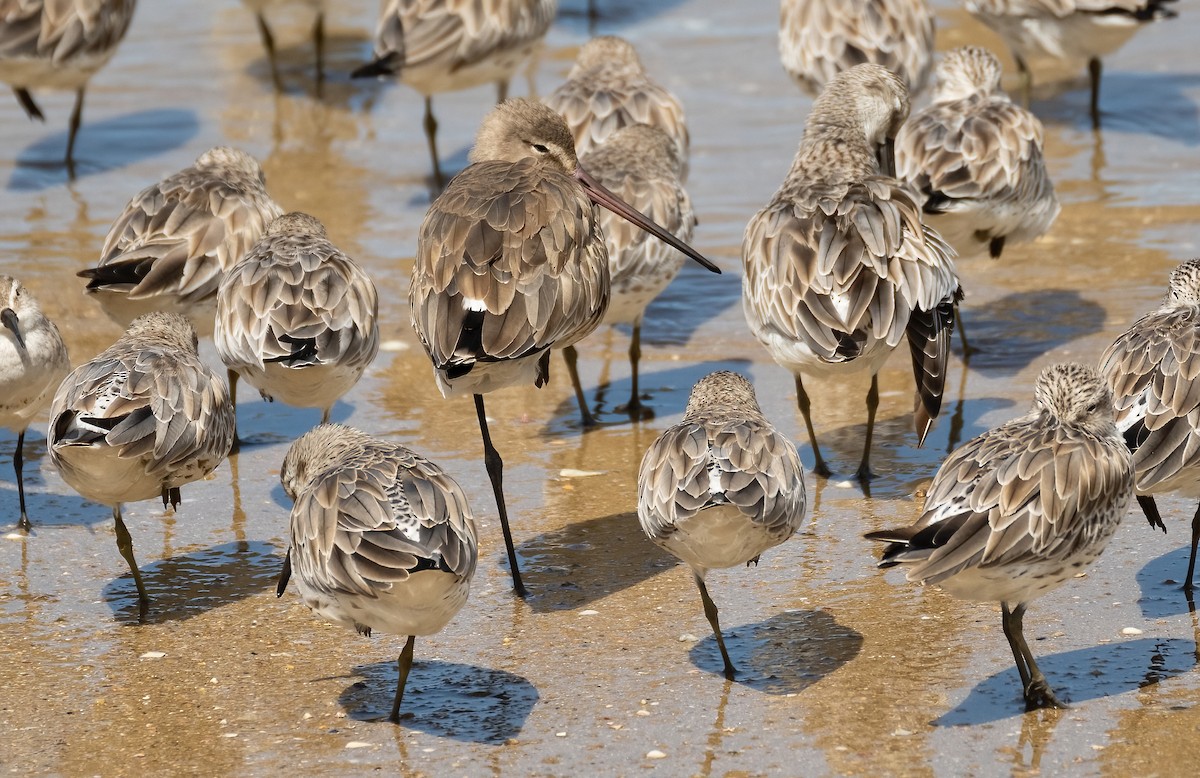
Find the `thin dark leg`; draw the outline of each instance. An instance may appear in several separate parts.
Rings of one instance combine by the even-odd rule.
[[[797,393],[797,402],[805,423],[811,444],[814,450],[815,462],[813,469],[813,473],[820,476],[827,477],[832,473],[821,456],[810,414],[810,400],[802,385],[801,375],[797,373],[795,377],[795,385]]]
[[[328,407],[323,410],[321,421],[321,424],[328,424],[331,412],[331,407]]]
[[[1018,647],[1018,639],[1011,622],[1012,614],[1006,602],[1002,602],[1002,628],[1011,650],[1020,676],[1023,693],[1029,684],[1029,670],[1025,662],[1025,658]]]
[[[871,383],[866,400],[868,414],[866,435],[862,457],[856,476],[862,481],[869,481],[873,476],[869,464],[870,454],[873,438],[873,430],[879,401],[878,382],[877,375],[872,375]]]
[[[1093,130],[1099,130],[1101,126],[1099,104],[1099,93],[1102,68],[1101,62],[1099,58],[1091,58],[1088,63],[1091,85],[1090,107]]]
[[[502,487],[503,461],[493,445],[487,424],[483,396],[475,393],[474,397],[484,448],[485,464],[493,490],[501,523],[515,593],[520,597],[525,597],[527,593],[522,581],[509,525]]]
[[[28,533],[31,529],[31,524],[27,515],[25,493],[23,481],[23,448],[26,430],[22,429],[19,434],[15,452],[13,458],[13,464],[18,485],[20,512],[20,517],[18,526],[20,530]]]
[[[27,114],[29,118],[44,122],[44,116],[28,90],[23,88],[13,88],[14,94],[20,104]]]
[[[577,351],[572,345],[563,349],[563,355],[572,383],[578,406],[580,410],[582,426],[587,429],[597,426],[597,422],[594,416],[590,412],[577,370]]]
[[[507,79],[497,81],[497,104],[506,101],[509,87],[509,83]]]
[[[694,571],[694,577],[701,594],[705,615],[714,633],[724,664],[724,674],[727,679],[734,680],[736,670],[731,661],[727,651],[719,624],[717,607],[709,595],[704,581],[700,574]]]
[[[1064,709],[1068,706],[1060,701],[1050,688],[1044,675],[1038,666],[1028,646],[1023,634],[1023,618],[1026,608],[1026,603],[1019,603],[1011,613],[1011,627],[1017,642],[1016,650],[1021,653],[1028,668],[1028,683],[1023,690],[1027,711],[1043,708],[1055,708]]]
[[[325,37],[324,13],[318,13],[314,25],[313,32],[316,66],[316,80],[321,83],[324,79]]]
[[[235,371],[231,369],[227,369],[227,381],[229,388],[230,400],[235,413],[235,427],[233,441],[230,452],[230,454],[237,453],[240,449],[241,442],[239,432],[237,427],[236,412],[237,407],[236,400],[236,389],[239,378],[239,374]]]
[[[139,606],[139,616],[144,617],[148,608],[149,601],[139,569],[134,556],[131,536],[122,520],[120,503],[113,507],[117,544],[119,551],[129,566],[133,575],[138,592]]]
[[[65,161],[70,175],[74,176],[74,149],[78,132],[80,128],[85,92],[85,88],[81,87],[76,94],[76,98],[69,123],[69,130]]]
[[[277,91],[283,91],[283,87],[277,67],[276,54],[274,39],[264,16],[261,13],[256,16],[263,44],[267,54],[273,85]]]
[[[631,368],[631,395],[625,410],[631,413],[636,412],[642,407],[639,390],[639,365],[641,353],[640,348],[640,322],[633,326],[632,336],[629,349],[629,356]]]
[[[439,161],[436,143],[436,134],[438,126],[432,110],[432,96],[425,96],[425,105],[424,127],[426,134],[432,163],[435,186],[440,194],[445,184]]]
[[[977,351],[970,344],[966,332],[960,305],[956,303],[955,308],[957,326],[963,358],[964,360]]]
[[[1197,554],[1198,543],[1200,543],[1200,505],[1197,510],[1192,522],[1191,550],[1187,575],[1183,588],[1186,592],[1191,593],[1193,590],[1193,577]]]
[[[1162,520],[1156,504],[1152,496],[1148,495],[1137,495],[1136,499],[1146,518],[1152,528],[1159,528],[1166,532],[1166,527]]]
[[[392,709],[389,718],[392,723],[399,724],[400,719],[399,711],[408,677],[412,666],[415,637],[410,635],[398,659],[398,667],[399,673],[396,692]]]

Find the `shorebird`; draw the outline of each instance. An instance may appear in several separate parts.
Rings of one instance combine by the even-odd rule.
[[[274,38],[268,23],[266,15],[269,9],[291,5],[305,5],[315,14],[315,19],[312,34],[315,52],[315,60],[316,78],[318,82],[324,80],[324,61],[325,31],[324,24],[327,0],[243,0],[244,4],[255,14],[257,23],[269,64],[273,83],[277,90],[282,90],[283,86],[278,71]]]
[[[683,106],[676,96],[649,78],[634,47],[626,40],[613,36],[602,36],[590,39],[580,50],[566,81],[547,97],[545,102],[564,117],[573,135],[577,153],[581,158],[605,142],[620,129],[631,125],[644,124],[656,127],[671,137],[678,146],[678,155],[682,163],[681,180],[686,180],[689,139]]]
[[[324,424],[304,434],[288,449],[279,475],[284,489],[294,503],[290,518],[290,545],[276,591],[282,597],[293,571],[303,602],[319,617],[370,636],[375,630],[408,637],[398,661],[399,677],[389,720],[399,724],[399,710],[413,658],[415,637],[438,633],[466,602],[477,561],[477,540],[473,516],[461,487],[435,463],[404,447],[344,426]]]
[[[779,48],[784,69],[814,98],[839,73],[861,63],[874,63],[888,68],[902,80],[910,92],[919,92],[926,84],[932,63],[935,27],[934,15],[926,0],[781,0]]]
[[[618,131],[601,145],[581,157],[580,162],[602,185],[685,243],[691,241],[696,221],[690,199],[681,182],[683,164],[678,145],[666,132],[648,125],[632,125]],[[633,328],[629,351],[632,381],[630,400],[621,410],[636,414],[641,407],[638,379],[641,324],[646,307],[678,274],[685,259],[681,253],[610,211],[601,211],[600,222],[607,250],[610,284],[610,302],[602,324],[631,324]],[[569,345],[563,352],[586,427],[594,424],[578,377],[576,348]]]
[[[963,0],[966,9],[1001,36],[1011,50],[1020,74],[1024,105],[1029,106],[1033,82],[1029,61],[1036,57],[1046,57],[1065,61],[1073,65],[1086,61],[1091,83],[1090,112],[1094,129],[1100,127],[1099,92],[1102,67],[1101,58],[1115,52],[1145,23],[1176,16],[1168,6],[1173,0]]]
[[[114,345],[72,371],[60,385],[51,406],[48,436],[50,458],[66,482],[86,499],[112,506],[118,548],[131,569],[138,592],[140,612],[144,614],[150,602],[134,557],[131,537],[122,520],[121,504],[162,496],[164,505],[179,506],[181,486],[209,475],[226,457],[234,439],[235,415],[224,383],[199,359],[196,333],[189,321],[178,313],[155,312],[138,317]]]
[[[719,371],[707,375],[694,386],[682,421],[664,431],[644,454],[638,478],[638,518],[644,532],[656,544],[691,566],[704,608],[722,656],[725,676],[733,680],[736,670],[724,645],[717,608],[707,592],[705,578],[708,570],[758,563],[761,553],[788,540],[800,527],[806,511],[804,474],[795,445],[775,429],[761,412],[751,383],[738,373]]]
[[[472,4],[450,0],[383,0],[375,40],[375,60],[355,70],[351,77],[395,76],[421,94],[425,103],[424,126],[428,142],[436,188],[440,191],[446,183],[439,162],[436,142],[437,122],[432,111],[432,95],[463,90],[489,83],[497,83],[498,102],[505,101],[511,76],[538,50],[557,12],[557,0],[481,0]]]
[[[908,581],[935,584],[961,599],[1001,602],[1003,628],[1020,676],[1027,709],[1067,707],[1054,696],[1023,635],[1023,618],[1028,603],[1084,571],[1099,557],[1127,510],[1133,494],[1133,462],[1115,423],[1111,392],[1093,368],[1068,363],[1044,369],[1035,384],[1035,404],[1030,413],[991,430],[961,446],[943,463],[927,492],[922,517],[910,527],[867,533],[866,538],[889,543],[878,566],[905,565]]]
[[[608,306],[610,281],[605,246],[595,202],[674,246],[716,273],[719,268],[596,182],[578,162],[570,133],[562,117],[543,104],[516,98],[499,105],[484,119],[469,158],[471,162],[432,204],[420,228],[409,297],[415,331],[432,362],[438,387],[444,397],[473,394],[484,447],[485,461],[500,516],[514,588],[519,597],[524,595],[502,492],[502,461],[491,440],[484,408],[484,393],[530,382],[539,387],[548,381],[550,350],[572,345],[598,327]]]
[[[1150,524],[1166,531],[1153,496],[1173,491],[1194,499],[1200,497],[1200,318],[1200,260],[1191,260],[1180,265],[1171,273],[1168,293],[1159,308],[1141,318],[1106,350],[1100,361],[1100,368],[1114,394],[1118,426],[1133,453],[1137,499]],[[1192,521],[1191,550],[1184,590],[1191,593],[1200,534],[1200,505]]]
[[[263,173],[257,161],[245,152],[227,147],[216,147],[202,154],[192,165],[143,190],[129,202],[110,228],[97,267],[78,272],[79,276],[88,279],[86,293],[96,299],[109,317],[125,327],[140,314],[158,310],[178,312],[188,316],[198,333],[205,336],[213,331],[217,291],[222,275],[256,243],[268,224],[283,212],[266,191]]]
[[[217,297],[214,339],[217,351],[228,370],[231,398],[236,407],[236,380],[240,374],[268,400],[279,399],[292,406],[322,408],[322,423],[327,423],[332,405],[356,384],[379,350],[378,299],[374,284],[356,262],[331,243],[321,222],[305,213],[294,212],[276,218],[247,255],[223,275]]]
[[[44,121],[44,117],[29,90],[44,88],[75,91],[76,97],[70,120],[65,162],[69,170],[73,168],[75,142],[80,125],[85,92],[90,78],[111,59],[129,27],[136,5],[136,0],[0,0],[0,80],[11,86],[18,101],[30,119]]]
[[[892,150],[896,134],[909,112],[908,94],[899,78],[881,66],[863,63],[836,76],[813,105],[797,155],[784,182],[769,203],[748,223],[743,242],[743,308],[751,330],[777,363],[794,373],[798,402],[816,458],[815,474],[830,475],[818,446],[801,374],[829,376],[867,370],[871,376],[866,437],[858,477],[870,478],[869,460],[878,395],[877,372],[905,336],[909,342],[917,385],[915,424],[920,445],[940,410],[955,302],[962,295],[952,259],[954,251],[923,222],[921,211],[907,187],[895,178]]]
[[[1032,113],[1014,104],[1000,88],[1001,64],[992,53],[980,47],[964,46],[947,53],[938,66],[932,104],[910,118],[901,129],[896,142],[897,174],[924,197],[923,209],[929,223],[955,250],[960,258],[987,255],[998,258],[1006,244],[1033,240],[1048,231],[1060,209],[1043,157],[1043,125]]]
[[[18,527],[26,532],[32,527],[27,514],[23,475],[23,450],[25,435],[31,417],[43,409],[70,367],[67,349],[55,324],[43,314],[34,296],[17,280],[7,275],[0,275],[0,368],[0,424],[18,433],[13,462],[18,488],[20,512]]]

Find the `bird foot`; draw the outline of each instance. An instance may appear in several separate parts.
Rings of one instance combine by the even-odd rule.
[[[1026,706],[1026,711],[1048,708],[1065,709],[1070,707],[1058,699],[1048,685],[1045,679],[1038,679],[1031,682],[1025,690],[1024,695]]]
[[[865,484],[868,483],[875,478],[875,474],[866,463],[862,463],[856,471],[856,478]]]

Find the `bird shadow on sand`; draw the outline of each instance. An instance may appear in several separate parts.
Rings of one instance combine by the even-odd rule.
[[[1185,545],[1149,561],[1137,572],[1136,579],[1141,592],[1138,602],[1144,617],[1148,619],[1164,618],[1194,612],[1194,598],[1191,603],[1182,587],[1186,575],[1190,552],[1190,522],[1175,522],[1184,533],[1183,540]],[[1135,504],[1125,521],[1136,521],[1142,516]],[[1164,518],[1170,532],[1173,527],[1168,516]],[[1150,529],[1147,525],[1146,531],[1159,535],[1162,531]],[[1159,542],[1172,543],[1178,540],[1163,541],[1159,538]]]
[[[980,305],[965,305],[961,310],[971,347],[978,350],[971,355],[967,364],[973,370],[995,377],[1013,376],[1050,352],[1073,340],[1099,332],[1105,325],[1106,313],[1102,306],[1081,296],[1077,290],[1045,289],[1013,293]]]
[[[1188,146],[1200,146],[1200,111],[1190,97],[1200,86],[1200,73],[1136,72],[1114,70],[1103,72],[1100,90],[1101,132],[1109,131],[1155,136]],[[1072,126],[1080,131],[1092,132],[1090,109],[1090,80],[1085,74],[1079,77],[1039,87],[1031,110],[1045,123]]]
[[[347,99],[360,94],[375,94],[392,79],[363,78],[351,80],[350,73],[360,66],[373,60],[372,39],[365,31],[341,30],[331,33],[327,28],[325,38],[324,65],[324,80],[319,84],[316,78],[315,46],[311,35],[304,35],[285,45],[276,47],[276,64],[284,91],[299,94],[312,94],[322,101],[342,105]],[[275,91],[270,63],[265,53],[245,65],[244,72],[259,82],[264,91]]]
[[[128,572],[114,579],[103,588],[103,596],[116,617],[126,624],[150,624],[182,621],[274,588],[284,560],[278,547],[259,541],[227,543],[178,555],[148,563],[139,561],[140,572],[151,601],[145,619],[139,619],[137,593],[132,573]],[[133,552],[138,553],[136,537]]]
[[[63,129],[48,134],[20,152],[6,188],[10,191],[40,191],[75,180],[119,169],[140,161],[184,146],[199,132],[199,122],[195,111],[181,108],[166,108],[136,112],[89,122],[85,106],[84,122],[79,131],[75,151],[74,175],[63,161],[68,136],[65,119],[61,122]]]
[[[289,444],[321,423],[322,410],[315,408],[297,408],[278,401],[273,402],[239,401],[237,410],[238,418],[239,451],[243,451],[282,444]],[[339,399],[331,409],[330,423],[345,424],[354,413],[355,406]],[[238,388],[248,385],[241,383]]]
[[[531,593],[527,601],[535,614],[578,609],[612,594],[637,585],[675,566],[678,561],[646,539],[639,525],[636,512],[630,511],[568,524],[559,530],[542,534],[519,545],[516,550],[522,561],[523,578]]]
[[[852,660],[860,653],[864,640],[863,635],[850,627],[838,623],[832,615],[822,610],[793,610],[781,613],[761,622],[735,626],[723,626],[724,642],[737,672],[733,682],[767,694],[780,695],[797,693],[816,683]],[[723,662],[714,636],[710,634],[693,645],[689,653],[690,661],[701,671],[723,677]],[[701,610],[698,595],[695,609]]]
[[[414,659],[401,706],[401,727],[462,742],[499,745],[519,735],[539,697],[537,689],[525,677],[506,671],[439,660],[422,660]],[[395,660],[356,667],[354,673],[364,679],[350,684],[341,694],[338,701],[352,720],[367,721],[387,716],[393,702],[398,672]]]
[[[1078,704],[1090,700],[1123,694],[1191,671],[1197,663],[1196,645],[1192,640],[1147,637],[1036,657],[1038,663],[1058,697],[1069,704]],[[964,701],[930,723],[940,727],[969,726],[991,723],[1021,714],[1025,710],[1017,668],[1013,667],[992,676],[973,688]]]

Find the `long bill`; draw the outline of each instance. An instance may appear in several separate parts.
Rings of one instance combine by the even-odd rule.
[[[597,181],[581,166],[577,166],[574,175],[582,184],[589,198],[595,203],[604,207],[677,249],[713,273],[721,274],[721,270],[717,266],[694,249],[639,212]]]
[[[17,343],[23,351],[26,347],[25,342],[19,326],[19,318],[13,309],[5,307],[0,313],[0,322],[6,328],[11,330]]]

